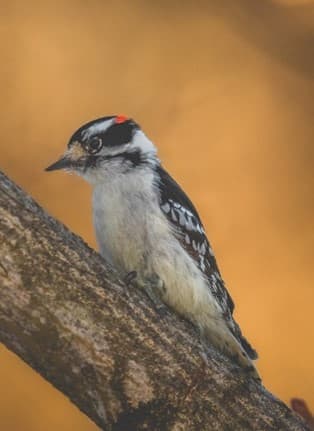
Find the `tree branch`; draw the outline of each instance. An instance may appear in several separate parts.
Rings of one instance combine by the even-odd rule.
[[[162,318],[152,308],[144,293],[135,288],[126,288],[99,255],[61,224],[49,216],[29,197],[6,177],[0,173],[0,340],[46,379],[66,395],[103,430],[145,430],[179,431],[208,430],[307,430],[306,425],[284,404],[240,371],[223,356],[212,350],[208,366],[204,365],[195,331],[190,325],[171,312]]]

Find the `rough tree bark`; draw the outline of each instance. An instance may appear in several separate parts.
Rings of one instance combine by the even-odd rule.
[[[29,197],[6,177],[0,173],[0,340],[68,397],[102,429],[123,431],[144,430],[176,431],[211,430],[307,430],[306,425],[284,404],[273,396],[262,386],[251,380],[218,352],[212,350],[207,367],[201,357],[197,334],[191,326],[170,311],[163,318],[153,309],[145,294],[135,288],[126,288],[114,272],[98,254],[60,223],[48,215]]]

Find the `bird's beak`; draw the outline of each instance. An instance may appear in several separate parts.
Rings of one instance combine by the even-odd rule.
[[[83,166],[86,158],[86,154],[83,149],[79,142],[75,141],[66,151],[62,157],[57,161],[45,169],[46,171],[50,171],[63,169],[70,170],[74,170]]]
[[[45,167],[45,171],[50,171],[63,169],[67,169],[71,168],[72,162],[72,160],[68,157],[64,156],[57,161],[46,168]]]

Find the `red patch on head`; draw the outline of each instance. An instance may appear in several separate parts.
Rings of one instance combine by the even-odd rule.
[[[128,118],[126,116],[122,115],[118,115],[117,117],[116,115],[115,122],[117,124],[122,123],[128,120]]]

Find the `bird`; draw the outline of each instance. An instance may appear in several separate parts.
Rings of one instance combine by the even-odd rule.
[[[133,281],[146,292],[157,310],[162,310],[163,306],[169,307],[188,320],[196,327],[205,346],[213,346],[228,357],[255,379],[260,379],[254,363],[257,358],[257,353],[243,335],[239,326],[233,317],[234,303],[225,285],[199,215],[191,200],[163,166],[158,156],[156,147],[133,119],[123,115],[112,115],[95,119],[83,125],[71,136],[65,152],[61,158],[46,168],[47,171],[62,169],[80,176],[93,186],[93,223],[100,254],[115,267],[124,280]]]

